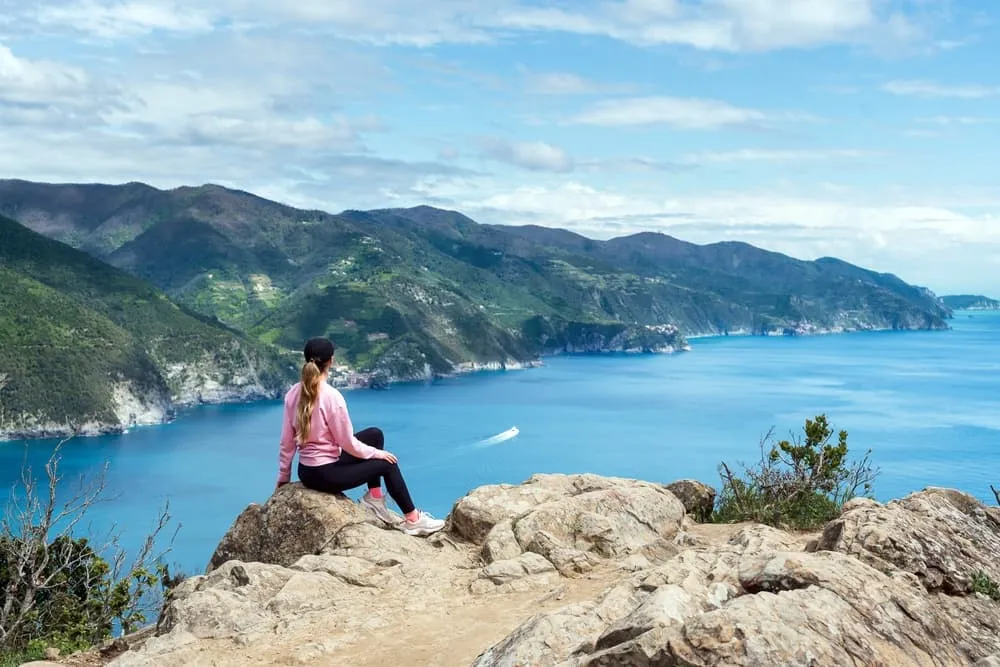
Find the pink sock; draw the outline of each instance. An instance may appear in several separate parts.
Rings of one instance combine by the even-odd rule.
[[[416,509],[404,516],[405,520],[411,523],[415,523],[419,518],[419,513]]]
[[[372,497],[376,499],[380,499],[383,498],[383,491],[381,487],[377,488],[369,488],[369,492]]]

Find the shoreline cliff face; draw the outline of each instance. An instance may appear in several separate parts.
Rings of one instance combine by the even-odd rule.
[[[167,390],[145,393],[125,383],[116,384],[113,393],[113,409],[116,420],[89,420],[83,424],[24,418],[16,423],[0,421],[0,441],[68,437],[74,435],[85,437],[122,434],[132,428],[171,423],[181,410],[202,405],[245,403],[280,399],[294,379],[294,367],[290,365],[284,376],[276,379],[272,369],[258,372],[251,358],[241,351],[226,363],[234,370],[218,369],[219,357],[207,354],[198,362],[165,364],[163,375]],[[471,361],[453,363],[447,371],[435,371],[421,354],[417,358],[385,361],[374,370],[360,371],[339,363],[331,370],[330,385],[342,390],[385,389],[397,384],[424,382],[482,372],[502,372],[543,367],[546,356],[586,356],[598,354],[676,354],[693,350],[689,340],[727,336],[802,336],[847,334],[865,331],[900,331],[892,327],[858,326],[854,328],[822,329],[805,322],[796,326],[762,333],[745,330],[704,333],[686,337],[674,325],[650,325],[632,328],[615,325],[581,327],[572,333],[540,339],[537,343],[544,350],[534,358],[479,362]]]
[[[712,488],[691,480],[666,484],[594,475],[539,474],[520,484],[488,485],[473,490],[454,504],[444,531],[429,538],[408,537],[345,497],[316,493],[293,483],[277,491],[265,504],[250,504],[221,540],[203,575],[191,577],[171,592],[154,627],[121,641],[97,662],[122,667],[196,663],[209,654],[214,665],[319,664],[426,664],[483,667],[593,667],[621,665],[800,665],[835,667],[845,664],[924,665],[994,665],[1000,658],[1000,600],[990,599],[976,582],[1000,580],[1000,511],[956,490],[930,488],[884,504],[858,497],[845,505],[841,515],[814,533],[792,533],[757,524],[699,524],[695,519],[715,497]]]

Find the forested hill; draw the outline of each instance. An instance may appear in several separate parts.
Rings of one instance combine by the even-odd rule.
[[[0,211],[37,231],[85,251],[157,286],[182,304],[268,343],[295,350],[306,336],[324,333],[335,339],[352,365],[397,377],[449,371],[464,362],[502,363],[528,359],[545,352],[618,349],[674,349],[684,344],[683,335],[732,332],[803,333],[818,330],[946,328],[950,311],[935,295],[892,276],[869,271],[835,259],[803,261],[741,243],[692,244],[651,232],[601,242],[553,228],[482,225],[459,213],[427,207],[329,213],[295,209],[246,193],[212,185],[163,191],[144,185],[56,185],[0,180]]]
[[[951,309],[956,310],[972,310],[995,311],[1000,310],[1000,301],[983,295],[947,295],[940,298],[942,302]]]
[[[134,423],[154,423],[167,419],[178,406],[205,401],[221,401],[277,395],[290,379],[289,363],[280,361],[275,351],[171,301],[162,291],[143,281],[75,249],[38,234],[5,217],[0,217],[0,437],[64,434],[78,428],[94,431],[118,431]]]

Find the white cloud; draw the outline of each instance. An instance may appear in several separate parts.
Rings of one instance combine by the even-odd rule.
[[[105,38],[143,35],[158,30],[183,33],[188,32],[206,32],[213,29],[213,17],[202,8],[168,0],[138,0],[119,2],[92,0],[83,0],[79,2],[65,4],[37,3],[34,14],[36,19],[42,26],[67,28]]]
[[[47,104],[56,99],[65,100],[85,93],[91,84],[85,71],[78,68],[45,61],[33,61],[16,57],[9,47],[0,44],[0,101],[18,104]]]
[[[682,129],[710,129],[728,126],[747,125],[768,120],[770,115],[762,111],[734,106],[719,100],[654,96],[616,100],[606,100],[594,104],[571,119],[571,123],[612,127],[621,126],[668,125]]]
[[[533,142],[510,142],[495,140],[490,142],[484,152],[485,156],[533,171],[568,172],[573,170],[574,162],[563,149],[541,141]]]
[[[898,80],[888,82],[883,85],[883,90],[892,94],[899,95],[932,98],[946,98],[979,99],[1000,95],[1000,86],[991,86],[975,84],[945,84],[922,80]]]
[[[922,25],[928,3],[924,0],[902,0],[892,3],[873,0],[704,0],[698,3],[673,0],[594,0],[546,8],[523,0],[438,0],[421,4],[419,12],[414,12],[412,0],[301,0],[292,4],[277,0],[222,0],[193,7],[177,0],[79,0],[55,3],[51,0],[32,11],[21,10],[39,23],[106,37],[139,35],[160,29],[181,32],[205,31],[213,26],[268,27],[293,24],[345,38],[375,44],[400,44],[421,47],[444,43],[476,43],[502,39],[511,32],[553,31],[602,36],[639,45],[678,44],[700,49],[732,52],[814,47],[827,44],[864,44],[876,46],[923,37]]]
[[[714,163],[749,162],[784,162],[808,160],[816,160],[857,159],[876,156],[881,154],[877,151],[854,149],[778,150],[756,149],[740,149],[738,150],[697,153],[686,156],[684,161],[697,164]]]
[[[945,126],[958,125],[972,125],[989,124],[999,122],[1000,118],[959,116],[934,116],[936,117],[918,118],[917,122],[921,123]]]
[[[527,91],[534,94],[547,95],[584,95],[618,93],[626,93],[635,90],[635,86],[627,83],[613,83],[597,81],[567,72],[525,72]]]

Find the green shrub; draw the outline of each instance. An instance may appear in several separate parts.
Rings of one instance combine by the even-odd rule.
[[[825,415],[819,415],[814,420],[806,419],[803,436],[775,442],[771,431],[762,439],[760,445],[760,460],[753,466],[741,465],[744,474],[737,476],[726,462],[720,465],[722,486],[712,520],[721,523],[749,521],[796,529],[810,529],[821,525],[837,516],[843,504],[861,492],[868,496],[878,472],[870,463],[870,450],[858,461],[848,463],[848,433],[841,429],[835,442],[831,442],[834,434]]]
[[[47,647],[55,647],[65,654],[89,648],[110,639],[115,629],[126,635],[150,622],[149,614],[158,610],[164,592],[181,580],[171,575],[160,555],[154,555],[157,539],[171,519],[165,507],[155,527],[130,560],[120,544],[120,535],[113,531],[97,542],[73,534],[95,503],[103,501],[104,473],[89,481],[82,479],[78,490],[59,500],[64,490],[58,470],[61,442],[45,466],[46,480],[40,483],[27,466],[0,518],[0,666],[42,658]]]
[[[984,571],[977,571],[973,577],[972,582],[972,592],[985,595],[995,601],[1000,602],[1000,584],[992,580]]]

